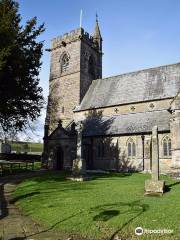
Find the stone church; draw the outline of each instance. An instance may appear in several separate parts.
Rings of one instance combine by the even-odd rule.
[[[83,144],[82,151],[86,164],[87,169],[98,169],[120,171],[130,171],[134,170],[143,171],[151,171],[151,136],[153,126],[158,126],[158,132],[159,150],[160,172],[170,172],[173,166],[180,166],[180,63],[157,67],[123,74],[106,78],[102,78],[102,38],[97,18],[96,20],[95,29],[92,36],[85,32],[83,28],[79,28],[63,35],[52,40],[51,47],[51,62],[49,84],[49,93],[47,111],[44,130],[44,141],[43,164],[46,167],[52,169],[71,169],[73,161],[76,157],[77,139],[76,124],[80,122],[83,124],[82,134]]]

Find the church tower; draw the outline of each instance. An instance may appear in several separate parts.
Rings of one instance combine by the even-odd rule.
[[[96,23],[94,33],[91,37],[83,28],[79,28],[63,35],[52,40],[51,47],[51,64],[50,68],[49,91],[48,103],[45,127],[45,135],[49,135],[57,126],[59,118],[60,120],[61,118],[63,127],[65,127],[72,121],[73,117],[73,109],[80,104],[89,87],[91,83],[94,79],[102,78],[102,39],[99,27],[98,21],[96,18]]]

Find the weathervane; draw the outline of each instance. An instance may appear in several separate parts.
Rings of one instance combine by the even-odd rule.
[[[98,15],[96,11],[96,22],[98,22]]]

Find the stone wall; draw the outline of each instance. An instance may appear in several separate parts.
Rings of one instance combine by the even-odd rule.
[[[50,97],[56,98],[58,103],[57,110],[52,105],[52,110],[56,112],[55,116],[57,120],[61,118],[64,126],[68,124],[72,119],[73,110],[80,102],[80,41],[78,40],[66,45],[56,49],[52,51],[51,56],[51,61],[50,84],[50,89],[49,93]],[[61,74],[61,68],[60,57],[66,52],[70,57],[69,65],[67,71]],[[52,117],[51,110],[50,112],[50,118]],[[54,125],[54,130],[56,127]]]
[[[93,140],[93,162],[94,168],[103,169],[117,169],[123,167],[122,164],[128,169],[143,170],[143,149],[142,134],[140,133],[136,135],[119,136],[115,136],[107,137],[109,136],[98,137],[92,136]],[[103,113],[101,117],[105,116],[109,116],[111,117],[115,115],[136,113],[163,110],[168,110],[173,99],[162,99],[162,100],[142,102],[140,103],[128,104],[120,106],[112,106],[104,108],[100,108],[96,109],[97,113],[99,112]],[[167,135],[171,139],[171,134],[167,132],[165,133],[160,132],[159,135],[159,143],[160,165],[160,171],[165,172],[169,171],[172,164],[172,158],[163,155],[163,140]],[[144,170],[149,171],[151,170],[151,154],[150,150],[151,144],[151,133],[144,134]],[[131,139],[135,142],[136,146],[136,157],[128,157],[127,152],[127,144],[129,139]],[[91,109],[84,111],[76,111],[74,114],[74,118],[75,122],[86,119],[90,114]],[[105,142],[105,153],[103,158],[98,156],[98,147],[99,141],[101,141]]]
[[[172,137],[172,154],[173,166],[176,168],[180,168],[180,89],[177,95],[174,99],[171,104],[171,106],[170,110],[172,114],[171,123],[170,121],[170,126]]]
[[[71,31],[71,32],[60,37],[58,37],[52,40],[51,49],[51,61],[49,85],[49,98],[47,110],[47,119],[50,119],[50,125],[52,125],[51,122],[57,122],[59,119],[63,120],[63,127],[67,126],[73,119],[73,111],[75,107],[79,105],[82,99],[86,93],[91,83],[94,78],[102,77],[102,54],[94,47],[93,38],[81,28]],[[62,58],[65,53],[69,58],[69,64],[66,70],[62,72]],[[93,68],[96,76],[92,76],[89,71],[89,65],[88,65],[90,56],[94,59],[94,63]],[[50,127],[49,135],[57,126],[57,123]],[[52,99],[59,104],[49,104],[54,101]]]
[[[48,122],[52,123],[51,130],[47,133],[46,147],[49,168],[56,169],[57,159],[57,148],[62,147],[64,156],[64,168],[70,168],[72,165],[72,161],[76,156],[76,139],[67,133],[65,139],[62,134],[54,139],[51,134],[48,140],[48,135],[57,127],[59,118],[62,120],[62,127],[66,126],[73,120],[77,122],[85,119],[91,115],[92,106],[96,107],[96,112],[102,117],[111,117],[119,115],[122,123],[121,115],[132,116],[136,116],[136,113],[144,113],[149,122],[148,111],[152,116],[154,110],[160,114],[162,110],[167,111],[170,107],[174,94],[179,83],[179,64],[172,65],[125,74],[105,79],[102,79],[102,53],[95,46],[93,38],[81,28],[80,28],[52,40],[51,53],[50,88],[48,105],[47,109],[46,128],[49,127]],[[112,136],[105,136],[101,137],[91,136],[83,139],[84,147],[84,153],[90,162],[93,160],[93,164],[87,163],[96,169],[133,170],[144,170],[150,171],[151,167],[151,136],[149,128],[148,131],[144,131],[143,139],[141,130],[136,131],[136,135],[132,135],[132,130],[128,134],[116,133]],[[171,157],[167,157],[163,156],[163,140],[167,135],[174,141],[177,131],[173,130],[173,135],[169,133],[169,127],[159,133],[160,172],[165,172],[169,171],[172,161]],[[127,148],[129,140],[134,141],[136,148],[136,154],[132,157],[128,157]],[[66,53],[69,59],[69,64],[66,70],[62,72],[61,69],[62,56]],[[98,150],[99,142],[104,142],[104,156],[98,156]],[[90,71],[90,59],[93,59],[93,71]],[[78,111],[78,107],[80,103],[82,111]],[[153,124],[157,122],[157,117],[153,122]],[[175,129],[174,124],[170,129]],[[169,124],[169,118],[165,123]],[[93,80],[100,78],[99,81]],[[137,124],[134,120],[133,125]],[[82,110],[88,108],[90,110]],[[160,115],[165,119],[164,115]],[[54,123],[50,120],[54,119]],[[126,120],[125,125],[128,125]],[[176,152],[177,155],[179,147]]]
[[[62,149],[64,157],[63,166],[64,169],[71,169],[72,165],[72,160],[75,159],[76,155],[76,140],[75,138],[71,138],[63,139],[60,138],[55,140],[50,140],[48,143],[48,168],[51,169],[56,169],[57,165],[57,160],[58,162],[57,156],[57,152],[59,147]]]
[[[81,44],[81,84],[81,100],[82,100],[86,93],[92,81],[92,80],[100,78],[102,78],[102,54],[100,53],[85,41],[82,41]],[[94,61],[94,66],[93,64],[94,71],[94,75],[93,77],[89,71],[89,61],[90,57],[92,57]]]
[[[149,172],[151,169],[151,134],[143,135],[144,137],[144,155],[143,152],[143,146],[142,135],[122,136],[105,137],[101,137],[83,138],[83,157],[87,160],[88,156],[90,159],[88,160],[92,161],[91,168],[94,169],[99,169],[121,171],[140,171],[144,170]],[[56,169],[57,160],[57,151],[60,146],[63,150],[64,156],[64,169],[71,169],[73,160],[76,158],[76,137],[70,137],[66,138],[62,137],[57,139],[52,139],[48,141],[48,168],[52,169]],[[159,148],[160,170],[161,173],[166,173],[171,170],[172,162],[171,157],[165,157],[163,154],[163,140],[166,136],[171,137],[171,133],[159,133],[158,137],[159,139]],[[136,154],[132,157],[128,157],[128,142],[132,140],[135,144]],[[103,142],[104,146],[104,156],[99,156],[99,144]],[[90,147],[88,153],[86,145]],[[89,164],[87,162],[87,167]],[[144,169],[142,168],[144,164]],[[89,156],[86,155],[89,154]]]
[[[143,148],[142,135],[133,135],[131,136],[127,136],[105,137],[99,137],[93,138],[93,167],[96,169],[119,170],[134,170],[143,171]],[[172,160],[171,157],[165,157],[163,154],[163,146],[162,141],[164,137],[169,136],[170,138],[170,133],[165,133],[163,134],[159,134],[159,145],[160,167],[160,172],[162,173],[170,171],[170,168],[172,164]],[[151,145],[151,135],[144,135],[144,171],[151,171],[151,153],[150,149]],[[128,142],[132,139],[136,146],[136,156],[128,157]],[[98,147],[100,142],[104,142],[104,157],[98,157]]]
[[[121,114],[135,113],[142,112],[153,111],[167,109],[165,110],[169,109],[170,105],[171,101],[172,103],[172,98],[168,99],[164,99],[155,101],[150,101],[137,103],[131,104],[122,105],[112,106],[101,108],[96,109],[98,114],[98,112],[102,112],[102,116],[111,116]],[[86,117],[92,109],[88,109],[90,110],[79,111],[75,111],[74,113],[74,117],[75,121],[77,120],[86,118]]]

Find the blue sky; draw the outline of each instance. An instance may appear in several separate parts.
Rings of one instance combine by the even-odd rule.
[[[180,62],[180,0],[90,0],[28,0],[19,0],[20,6],[20,12],[23,23],[33,16],[37,16],[39,24],[45,22],[46,31],[42,35],[40,39],[45,41],[45,48],[49,48],[51,39],[59,35],[79,27],[80,9],[83,9],[83,15],[82,26],[87,32],[92,33],[94,28],[96,11],[98,14],[103,41],[103,77],[120,74],[125,72],[137,70],[150,67]],[[48,88],[50,53],[45,51],[42,59],[43,63],[40,75],[40,83],[44,90],[44,96],[47,97],[48,92]],[[44,113],[42,113],[41,121],[43,121]]]

